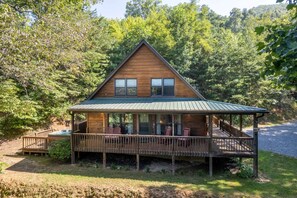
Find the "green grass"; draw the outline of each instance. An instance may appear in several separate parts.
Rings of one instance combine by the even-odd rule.
[[[80,184],[87,185],[89,184],[107,187],[110,186],[115,186],[119,188],[124,188],[128,186],[132,188],[159,188],[172,191],[178,190],[199,191],[212,195],[221,196],[258,197],[297,197],[297,159],[276,154],[262,151],[259,158],[260,169],[260,173],[270,180],[263,183],[253,179],[243,179],[225,172],[215,172],[214,177],[210,178],[207,173],[197,169],[190,173],[184,173],[184,175],[178,175],[173,176],[169,173],[153,173],[139,172],[132,170],[118,170],[102,169],[101,164],[88,167],[76,165],[74,166],[54,163],[50,158],[42,157],[30,157],[30,160],[33,160],[43,165],[43,169],[38,170],[38,177],[47,183],[58,183],[62,185]]]

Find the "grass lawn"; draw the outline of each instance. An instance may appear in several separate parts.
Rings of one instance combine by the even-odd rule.
[[[10,178],[17,179],[20,173],[20,179],[26,177],[26,182],[35,181],[49,184],[54,183],[62,186],[73,185],[79,186],[81,185],[86,186],[90,185],[99,187],[108,187],[112,186],[117,188],[150,189],[154,188],[156,189],[173,192],[180,191],[203,192],[205,195],[217,197],[227,196],[246,197],[297,197],[297,159],[268,152],[261,151],[259,161],[261,175],[268,179],[264,182],[252,179],[243,179],[225,172],[215,172],[214,177],[210,178],[207,173],[197,169],[190,173],[178,174],[173,176],[169,173],[155,173],[139,172],[131,170],[118,170],[102,169],[100,164],[88,167],[76,165],[74,166],[54,163],[46,157],[35,157],[31,156],[26,160],[33,160],[35,164],[39,164],[39,168],[27,172],[23,171],[17,172],[17,166],[8,168],[8,172],[13,169],[14,175]],[[32,173],[31,177],[25,176]],[[9,173],[4,173],[4,175]]]

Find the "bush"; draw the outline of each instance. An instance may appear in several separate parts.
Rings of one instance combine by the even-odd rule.
[[[244,178],[249,178],[253,177],[253,169],[248,165],[244,164],[240,164],[239,168],[239,172],[237,174],[239,177]]]
[[[49,153],[50,157],[51,157],[58,160],[65,161],[69,160],[71,157],[71,149],[70,140],[68,139],[64,139],[62,140],[57,140],[51,143],[51,145],[49,147]]]

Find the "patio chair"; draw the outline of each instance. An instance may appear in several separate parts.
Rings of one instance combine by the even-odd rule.
[[[172,136],[172,129],[170,126],[166,128],[164,136]],[[161,137],[160,140],[159,144],[160,143],[164,144],[168,144],[172,141],[168,141],[168,138],[164,137]]]
[[[183,146],[188,147],[190,144],[191,140],[187,138],[185,138],[190,136],[190,128],[184,128],[183,131],[183,135],[184,137],[181,137],[177,139],[178,143],[178,146]]]
[[[121,137],[115,135],[111,135],[109,136],[105,136],[105,143],[112,143],[119,142],[119,138]],[[109,134],[121,134],[121,129],[120,127],[116,127],[114,128],[110,126],[109,128],[108,126],[106,133]]]

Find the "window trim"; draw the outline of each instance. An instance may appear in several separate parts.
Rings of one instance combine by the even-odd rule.
[[[151,78],[150,85],[150,91],[151,89],[150,93],[151,91],[151,97],[175,97],[175,78]],[[164,86],[165,88],[164,84],[164,80],[166,80],[167,79],[172,79],[173,81],[173,95],[170,96],[164,95]],[[154,80],[155,79],[161,79],[162,85],[160,86],[153,86],[156,87],[161,87],[162,91],[162,94],[160,95],[153,95],[152,90],[152,86],[153,88],[152,84],[152,80]],[[168,87],[172,87],[170,86],[165,86]]]
[[[114,78],[114,96],[117,97],[137,97],[138,95],[138,82],[137,78]],[[124,80],[125,82],[125,95],[117,95],[116,92],[116,80]],[[136,80],[136,87],[128,87],[131,88],[136,88],[136,94],[134,95],[128,95],[127,92],[128,89],[127,84],[127,80],[130,80],[128,79],[135,80]]]

